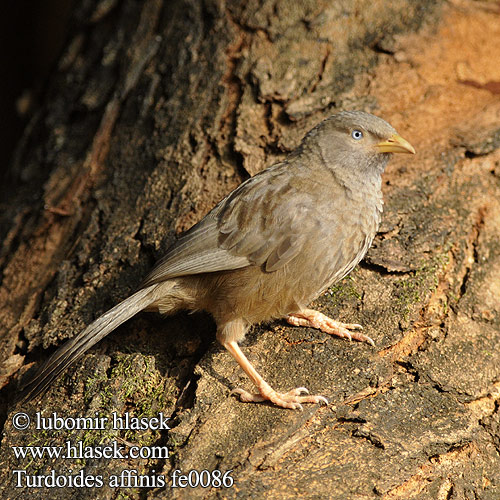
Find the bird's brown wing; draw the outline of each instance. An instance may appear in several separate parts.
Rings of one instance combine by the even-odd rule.
[[[314,201],[300,183],[287,169],[287,164],[277,164],[245,182],[223,200],[208,214],[177,241],[147,277],[141,286],[146,286],[179,276],[237,269],[251,265],[264,265],[264,269],[269,272],[275,271],[287,263],[300,252],[307,237],[324,223],[316,210]]]
[[[140,287],[145,287],[175,277],[225,270],[236,269],[248,266],[250,262],[246,257],[229,255],[227,251],[218,245],[219,232],[217,228],[218,222],[218,213],[222,205],[220,203],[198,223],[176,241],[168,250],[164,256],[147,276]]]

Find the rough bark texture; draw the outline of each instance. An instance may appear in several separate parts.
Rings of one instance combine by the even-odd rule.
[[[171,1],[84,1],[75,6],[72,35],[46,90],[45,106],[35,114],[15,157],[1,209],[0,298],[2,407],[1,482],[5,498],[271,498],[500,499],[500,64],[500,13],[497,2],[417,0],[381,1]],[[286,155],[310,127],[339,108],[370,110],[390,121],[416,148],[419,156],[394,159],[385,175],[385,222],[364,263],[314,305],[346,322],[361,322],[377,348],[326,337],[316,330],[285,327],[279,322],[253,328],[243,348],[268,381],[280,390],[303,385],[330,398],[329,407],[309,406],[302,412],[241,403],[229,395],[231,388],[250,385],[230,356],[214,343],[214,327],[203,314],[165,319],[141,314],[98,345],[60,379],[47,394],[21,409],[31,415],[95,416],[96,412],[152,416],[161,411],[172,418],[170,431],[19,431],[11,425],[16,377],[133,290],[178,232],[187,228],[245,178]],[[169,446],[169,459],[16,460],[11,446],[61,444],[69,440],[91,446],[104,442]],[[233,469],[234,486],[228,489],[112,488],[105,479],[126,469],[168,477],[174,470]],[[75,474],[84,467],[86,474],[103,474],[103,488],[15,489],[12,470],[25,468],[29,474]]]

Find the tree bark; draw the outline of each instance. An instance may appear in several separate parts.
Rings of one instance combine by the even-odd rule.
[[[500,191],[499,14],[493,2],[420,0],[338,2],[183,0],[108,1],[86,0],[75,5],[70,39],[47,85],[43,106],[34,115],[16,152],[1,207],[0,294],[2,417],[1,476],[5,498],[236,498],[381,498],[390,499],[465,498],[500,499]],[[286,327],[281,321],[254,327],[244,343],[245,351],[272,386],[283,390],[304,385],[332,401],[328,407],[307,406],[302,413],[238,401],[229,392],[250,383],[227,353],[214,342],[215,327],[203,313],[166,318],[143,314],[122,326],[69,369],[44,396],[22,407],[11,405],[18,377],[114,304],[131,293],[179,232],[188,228],[241,181],[287,155],[314,124],[338,109],[364,109],[384,117],[417,148],[418,157],[394,159],[384,178],[385,212],[382,227],[363,265],[316,302],[317,308],[342,320],[362,323],[377,347],[327,338],[316,330]],[[16,459],[12,446],[64,445],[68,441],[93,448],[104,443],[168,448],[169,457],[112,459],[95,458]],[[169,419],[170,429],[156,430],[36,430],[36,413],[65,417],[156,417],[160,412]],[[68,488],[15,487],[22,468],[30,476],[83,474],[102,477],[102,487]],[[176,469],[228,472],[235,484],[227,488],[171,488]],[[114,484],[109,479],[131,469],[148,481]],[[27,430],[16,430],[12,418],[23,410],[33,419]]]

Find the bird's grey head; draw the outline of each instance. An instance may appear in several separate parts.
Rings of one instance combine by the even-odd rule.
[[[354,175],[358,174],[364,177],[375,175],[379,176],[383,171],[391,154],[399,152],[415,153],[413,147],[397,133],[395,129],[383,119],[368,113],[360,111],[344,111],[330,117],[319,124],[309,132],[304,139],[302,146],[321,155],[324,165],[335,171],[342,170]]]

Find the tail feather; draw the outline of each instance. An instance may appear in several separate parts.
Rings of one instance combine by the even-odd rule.
[[[90,348],[123,323],[155,301],[156,297],[155,291],[158,285],[152,285],[138,291],[102,315],[77,335],[63,345],[43,364],[29,381],[22,387],[18,399],[20,401],[29,401],[45,390],[63,371],[79,358]]]

